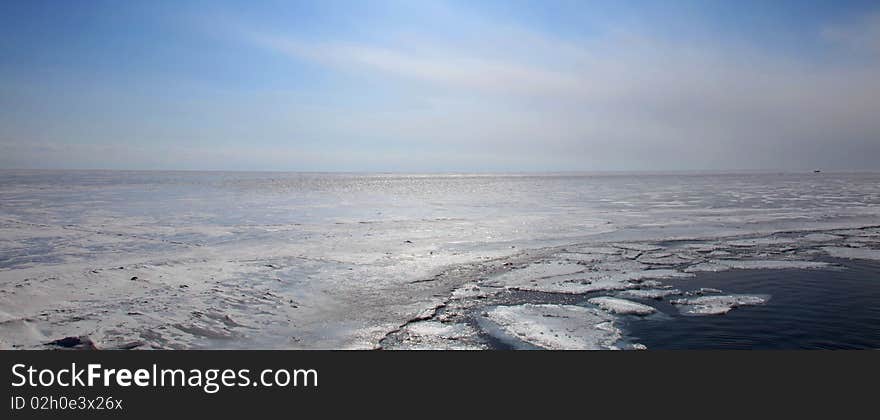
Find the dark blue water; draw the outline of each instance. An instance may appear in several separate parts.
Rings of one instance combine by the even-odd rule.
[[[691,290],[706,287],[717,288],[732,294],[771,294],[771,299],[766,305],[738,307],[724,316],[697,316],[681,315],[676,308],[665,301],[648,300],[643,302],[654,306],[667,316],[628,319],[624,326],[630,340],[644,344],[651,349],[880,349],[880,262],[832,260],[844,268],[832,270],[740,270],[701,274],[697,278],[667,282],[682,290]]]

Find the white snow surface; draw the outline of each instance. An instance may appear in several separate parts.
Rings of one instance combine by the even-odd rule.
[[[620,332],[613,324],[611,316],[600,310],[571,305],[537,304],[525,304],[514,306],[499,306],[487,311],[487,317],[505,332],[518,339],[546,349],[563,350],[588,350],[613,349],[615,343],[621,338]]]
[[[659,288],[670,279],[693,277],[698,268],[822,268],[823,264],[807,260],[828,255],[850,258],[878,259],[880,227],[880,174],[824,174],[819,178],[796,174],[602,175],[430,175],[87,171],[0,171],[0,348],[43,349],[47,341],[86,335],[100,348],[179,349],[321,349],[376,349],[384,337],[410,322],[412,337],[443,336],[439,329],[422,329],[409,321],[429,316],[442,304],[490,299],[512,290],[575,293]],[[442,346],[457,340],[442,338]]]
[[[823,250],[833,257],[840,258],[872,260],[880,260],[880,249],[855,248],[845,247],[824,247]]]
[[[672,300],[671,303],[680,306],[682,313],[696,315],[720,315],[725,314],[738,307],[743,306],[765,304],[770,297],[757,295],[712,295],[708,296],[691,297]]]
[[[626,290],[619,293],[620,296],[641,299],[661,299],[668,296],[677,295],[683,293],[678,289],[670,288],[668,289],[644,289]]]
[[[656,309],[650,306],[627,300],[613,297],[603,296],[589,299],[588,303],[595,305],[602,309],[614,314],[647,315],[656,312]]]

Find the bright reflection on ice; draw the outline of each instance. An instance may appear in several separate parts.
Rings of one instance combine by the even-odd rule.
[[[486,313],[487,318],[499,326],[502,330],[516,338],[546,349],[593,350],[613,348],[616,341],[620,339],[620,331],[612,324],[612,318],[597,310],[578,306],[566,305],[544,305],[527,304],[516,306],[497,306]]]
[[[880,259],[880,174],[727,174],[373,175],[349,174],[0,171],[0,348],[53,348],[45,344],[66,337],[87,337],[99,348],[181,349],[206,348],[492,348],[492,332],[481,329],[490,324],[522,341],[549,348],[609,348],[617,332],[610,327],[617,317],[586,302],[601,293],[638,301],[674,299],[681,292],[671,288],[671,282],[689,282],[714,271],[750,269],[828,269],[836,266],[833,258]],[[719,313],[757,300],[708,295],[679,297],[678,306],[687,312]],[[604,307],[621,308],[606,298]]]
[[[695,315],[716,315],[725,314],[737,307],[751,305],[758,305],[766,303],[770,298],[766,296],[748,295],[718,295],[716,296],[704,296],[678,299],[670,301],[672,304],[680,306],[683,313]]]

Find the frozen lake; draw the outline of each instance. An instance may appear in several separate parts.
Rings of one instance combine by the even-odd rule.
[[[500,343],[518,348],[643,348],[626,329],[633,317],[658,317],[672,308],[691,319],[728,319],[787,300],[778,295],[790,289],[774,285],[761,292],[735,280],[737,273],[778,272],[783,282],[789,273],[809,270],[813,279],[844,270],[857,281],[880,281],[872,261],[880,260],[880,173],[769,173],[441,175],[74,171],[0,171],[0,348],[46,348],[45,343],[67,337],[87,337],[100,348],[498,348]],[[695,294],[704,273],[722,273],[732,286],[713,280],[709,290]],[[834,261],[868,261],[860,271]],[[849,283],[839,292],[858,294],[860,288]]]

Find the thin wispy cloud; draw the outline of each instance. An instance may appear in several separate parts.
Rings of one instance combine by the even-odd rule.
[[[648,157],[668,157],[663,167],[715,165],[772,167],[774,163],[814,165],[836,149],[878,151],[880,125],[874,115],[880,108],[880,87],[877,62],[864,63],[865,56],[849,56],[852,62],[819,64],[806,59],[777,55],[764,49],[687,40],[654,39],[629,31],[608,34],[579,42],[565,41],[520,29],[502,45],[494,44],[500,51],[487,52],[478,41],[472,48],[451,48],[445,44],[410,39],[403,45],[344,42],[311,42],[277,35],[254,37],[256,44],[298,60],[312,61],[336,71],[367,74],[376,78],[391,78],[403,83],[418,82],[417,94],[445,98],[447,109],[400,115],[400,120],[419,121],[398,134],[426,141],[456,143],[453,138],[490,145],[525,155],[539,152],[563,154],[582,153],[586,161],[601,165],[594,156],[606,157],[617,166],[640,165]],[[400,124],[368,116],[356,129],[383,132]],[[863,39],[871,28],[861,24],[856,27],[840,27],[836,33]],[[541,45],[540,59],[523,63],[522,47]],[[850,163],[867,164],[855,157]],[[816,37],[829,35],[817,29]],[[474,91],[481,93],[478,99],[471,97]]]
[[[322,15],[327,25],[306,30],[295,23],[302,11],[271,19],[229,15],[212,21],[199,14],[199,28],[209,27],[211,41],[199,46],[211,52],[210,60],[231,56],[228,77],[222,65],[188,77],[225,94],[213,96],[186,86],[162,99],[177,109],[132,122],[131,134],[116,128],[103,139],[97,127],[66,126],[9,130],[3,137],[19,146],[49,142],[70,144],[72,154],[78,144],[135,143],[150,155],[152,137],[167,151],[181,149],[173,165],[262,168],[266,169],[387,170],[418,171],[424,162],[432,163],[426,170],[498,170],[723,169],[878,168],[875,157],[880,151],[880,57],[877,53],[880,13],[854,12],[844,17],[824,18],[818,10],[808,24],[788,29],[795,41],[782,45],[743,35],[749,29],[732,26],[714,31],[679,32],[652,28],[650,15],[635,19],[621,12],[591,18],[587,33],[568,33],[547,22],[539,24],[527,14],[512,16],[449,2],[437,2],[427,11],[392,3],[379,12],[358,10],[337,20],[335,14]],[[122,103],[130,119],[155,109],[149,90],[136,103],[148,104],[138,108]],[[209,144],[213,158],[200,161],[189,152]],[[787,26],[785,9],[770,17]],[[78,141],[61,139],[66,131]]]

